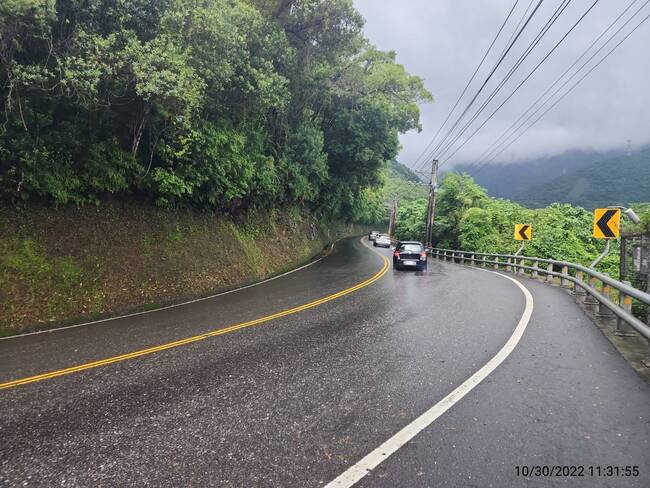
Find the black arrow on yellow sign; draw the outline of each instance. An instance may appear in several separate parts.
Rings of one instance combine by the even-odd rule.
[[[621,211],[618,209],[595,209],[594,228],[593,236],[597,238],[606,239],[617,238],[620,233],[619,226],[620,228],[620,215]]]
[[[515,240],[520,241],[528,241],[532,239],[532,232],[533,230],[531,224],[515,224],[514,235]]]

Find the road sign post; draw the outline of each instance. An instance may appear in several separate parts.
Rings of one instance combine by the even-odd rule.
[[[621,208],[601,208],[594,211],[593,237],[599,239],[606,239],[606,245],[602,254],[591,263],[590,267],[593,269],[609,254],[610,248],[610,240],[618,238],[620,235]]]
[[[594,214],[593,237],[599,239],[614,239],[620,237],[620,231],[621,209],[604,208],[602,209],[595,209]]]
[[[514,237],[516,241],[521,241],[521,245],[517,251],[516,250],[515,256],[520,255],[523,251],[525,246],[525,242],[532,239],[532,225],[528,224],[515,224],[514,233]]]
[[[515,224],[514,236],[515,240],[520,241],[527,241],[532,240],[532,225],[528,224]]]

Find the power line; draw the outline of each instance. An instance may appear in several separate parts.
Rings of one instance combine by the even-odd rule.
[[[469,110],[485,87],[501,64],[513,47],[532,19],[539,9],[544,0],[539,0],[534,9],[531,13],[522,27],[520,28],[515,37],[509,44],[505,52],[498,60],[478,90],[460,115],[456,120],[452,126],[447,132],[425,160],[430,158],[436,152],[458,125]]]
[[[502,51],[500,55],[501,56],[505,50],[507,46],[511,41],[514,36],[521,25],[533,4],[534,0],[530,0],[530,1],[526,9],[523,13],[520,19],[512,33],[510,37],[504,46]]]
[[[533,69],[517,86],[508,96],[488,117],[461,145],[446,158],[445,162],[449,160],[453,156],[473,138],[512,97],[527,81],[564,41],[570,34],[582,21],[600,0],[595,0],[582,15],[565,34]]]
[[[535,101],[530,105],[528,109],[493,142],[480,156],[477,164],[480,165],[484,160],[488,160],[496,150],[515,134],[521,127],[557,94],[559,90],[567,84],[572,79],[618,34],[650,1],[647,1],[608,39],[603,44],[564,84],[542,103],[538,109],[520,125],[518,125],[535,107],[589,52],[639,0],[633,0],[618,16],[582,53]],[[512,133],[508,133],[512,130]]]
[[[520,0],[515,0],[515,1],[502,24],[482,58],[480,62],[455,103],[443,122],[431,140],[413,164],[414,168],[420,161],[420,160],[427,152],[436,140],[442,129],[448,121],[475,78],[492,48],[496,42],[511,16],[518,4]]]
[[[650,14],[649,14],[642,20],[626,35],[604,56],[578,80],[567,91],[536,119],[529,126],[507,145],[490,159],[486,164],[492,161],[521,137],[552,109],[556,106],[567,96],[592,72],[603,62],[624,42],[644,23],[650,18]]]
[[[623,16],[638,0],[633,0],[623,11],[590,45],[564,72],[561,76],[557,78],[553,84],[539,97],[535,101],[525,112],[484,151],[478,159],[478,164],[491,153],[494,148],[501,144],[503,137],[512,129],[535,107],[535,105],[547,95],[557,83],[559,83],[564,76],[569,73],[571,69],[577,65],[578,63],[591,49]]]
[[[521,65],[564,11],[572,0],[563,0],[552,15],[521,55],[505,76],[491,93],[472,117],[451,140],[441,148],[436,157],[441,158],[453,145],[471,125],[514,74]]]

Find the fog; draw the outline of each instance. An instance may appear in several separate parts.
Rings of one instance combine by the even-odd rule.
[[[515,0],[408,0],[404,1],[372,0],[354,0],[355,6],[366,19],[365,34],[379,49],[396,51],[398,60],[412,73],[421,76],[436,100],[421,107],[422,133],[412,132],[401,136],[402,150],[398,159],[411,167],[431,140],[472,74],[513,5]],[[638,147],[650,142],[650,55],[650,20],[645,23],[567,97],[494,161],[515,161],[560,153],[570,149],[602,150],[628,146]],[[650,6],[644,1],[611,1],[601,0],[530,79],[475,137],[447,163],[474,162],[528,107],[541,94],[576,60],[589,45],[630,3],[634,4],[627,14],[610,32],[611,34],[640,7],[645,6],[616,39],[621,38],[650,13]],[[511,79],[465,135],[470,134],[533,68],[589,7],[594,0],[573,0]],[[486,96],[504,76],[560,4],[560,0],[545,0],[484,91]],[[494,65],[530,1],[520,0],[490,55],[456,112],[464,108]],[[611,48],[606,48],[589,66],[593,64]],[[483,94],[472,109],[480,107]],[[459,143],[441,159],[449,156]]]

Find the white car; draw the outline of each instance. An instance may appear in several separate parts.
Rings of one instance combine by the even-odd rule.
[[[391,241],[389,237],[385,235],[380,235],[376,237],[374,241],[373,246],[378,247],[382,247],[389,248],[391,245]]]

